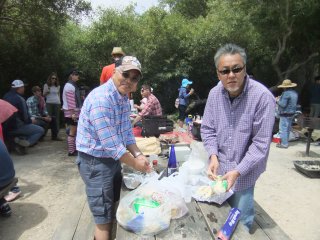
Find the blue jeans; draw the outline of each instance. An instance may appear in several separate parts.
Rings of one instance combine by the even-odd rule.
[[[25,124],[17,129],[10,131],[9,134],[14,137],[24,137],[28,142],[29,140],[30,145],[33,145],[37,143],[40,138],[44,133],[44,129],[41,127],[37,125],[33,124]]]
[[[232,208],[233,207],[238,208],[241,212],[241,216],[240,220],[244,225],[247,229],[249,232],[251,228],[254,220],[254,186],[242,191],[236,192],[228,199],[228,202]]]
[[[289,134],[290,134],[291,129],[293,120],[293,116],[288,117],[284,117],[280,116],[279,128],[281,141],[281,145],[288,147]]]

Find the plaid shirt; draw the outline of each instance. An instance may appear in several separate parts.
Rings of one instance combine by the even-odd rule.
[[[240,171],[240,176],[237,180],[234,186],[234,191],[239,191],[244,190],[254,185],[261,173],[265,171],[271,140],[273,126],[274,124],[275,100],[270,91],[261,84],[247,77],[245,82],[245,86],[241,94],[231,102],[228,93],[220,83],[210,91],[206,105],[201,127],[201,134],[204,145],[209,155],[217,155],[220,165],[218,174],[223,175],[229,171],[236,170]]]
[[[147,98],[147,103],[145,104],[143,110],[138,114],[141,116],[161,116],[162,114],[162,110],[161,105],[158,99],[152,94]]]
[[[82,107],[78,124],[76,143],[77,150],[88,154],[95,157],[106,158],[112,158],[118,161],[122,155],[126,153],[126,146],[133,144],[135,144],[135,142],[130,121],[130,104],[127,95],[123,96],[117,90],[112,79],[111,78],[108,82],[94,89],[86,98]]]
[[[46,105],[44,105],[44,108],[42,112],[40,112],[39,107],[39,102],[38,97],[34,96],[32,96],[28,98],[26,102],[28,107],[28,112],[30,116],[35,118],[40,117],[48,116],[48,112],[46,108]]]

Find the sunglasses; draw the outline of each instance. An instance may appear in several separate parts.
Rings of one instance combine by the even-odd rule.
[[[231,73],[229,72],[235,73],[233,74],[239,73],[245,68],[245,64],[243,67],[236,67],[232,69],[230,69],[218,70],[218,72],[222,75],[227,75]]]
[[[57,78],[56,77],[52,77],[51,79],[56,80]]]
[[[121,73],[123,77],[123,78],[131,80],[129,81],[133,83],[137,83],[139,82],[141,78],[140,76],[130,77],[130,74],[127,72],[123,72]]]

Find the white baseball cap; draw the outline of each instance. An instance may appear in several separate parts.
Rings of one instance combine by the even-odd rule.
[[[21,80],[14,80],[11,85],[12,88],[17,88],[25,86],[24,82]]]

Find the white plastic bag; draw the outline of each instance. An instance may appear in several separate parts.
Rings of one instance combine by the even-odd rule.
[[[211,186],[211,182],[213,181],[206,177],[200,177],[197,179],[198,181],[193,183],[193,186],[190,186],[192,190],[192,196],[195,200],[199,201],[208,202],[212,202],[216,203],[220,205],[224,202],[231,196],[233,195],[233,191],[231,189],[228,191],[224,193],[217,194],[213,194],[209,196],[204,196],[203,194],[199,194],[198,189],[204,186]]]
[[[138,234],[147,235],[153,235],[158,233],[163,230],[168,228],[170,224],[171,214],[171,209],[168,202],[168,198],[166,197],[165,192],[158,189],[155,189],[149,185],[143,185],[129,193],[123,198],[120,201],[117,212],[116,217],[119,224],[126,229],[134,232]]]
[[[118,223],[126,229],[142,235],[155,235],[169,227],[171,219],[176,219],[185,215],[189,211],[183,199],[178,192],[172,191],[165,182],[164,180],[159,180],[156,178],[152,177],[148,179],[147,183],[141,185],[136,189],[124,196],[120,201],[116,216]],[[169,178],[162,178],[167,180]]]

